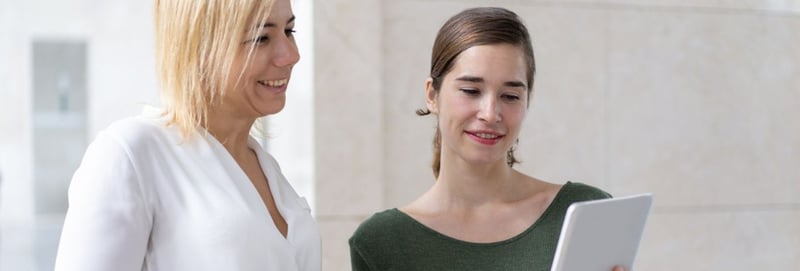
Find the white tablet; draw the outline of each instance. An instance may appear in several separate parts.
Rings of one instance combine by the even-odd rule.
[[[652,204],[652,194],[642,194],[630,196],[574,203],[567,210],[553,261],[551,271],[611,271],[614,266],[619,265],[631,271],[642,235]]]

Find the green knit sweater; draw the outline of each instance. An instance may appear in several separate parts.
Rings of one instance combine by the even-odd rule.
[[[446,236],[427,227],[397,209],[391,209],[377,213],[361,224],[349,241],[351,253],[352,270],[370,270],[374,271],[393,270],[401,271],[424,270],[446,271],[451,270],[501,270],[505,271],[522,270],[537,270],[548,271],[551,265],[566,210],[571,203],[589,200],[609,198],[609,194],[596,188],[584,184],[568,182],[560,190],[550,205],[536,222],[523,232],[516,236],[506,240],[492,243],[475,243],[459,240]]]

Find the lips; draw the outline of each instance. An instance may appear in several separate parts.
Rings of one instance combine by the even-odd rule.
[[[486,145],[493,145],[498,143],[501,139],[505,137],[505,135],[494,131],[464,131],[468,136],[479,143]]]
[[[288,78],[283,78],[285,79],[269,80],[261,80],[257,81],[258,84],[273,92],[281,92],[285,91],[289,80]]]
[[[287,84],[288,83],[288,79],[280,79],[278,80],[264,80],[258,81],[259,84],[270,87],[280,87]]]

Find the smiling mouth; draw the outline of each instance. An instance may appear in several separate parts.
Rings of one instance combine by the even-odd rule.
[[[287,78],[288,79],[270,80],[261,80],[257,81],[259,84],[264,86],[271,87],[282,87],[286,85],[288,83],[289,79]]]
[[[474,135],[480,138],[485,139],[496,139],[502,136],[499,136],[501,135],[486,133],[471,133]]]
[[[467,135],[469,135],[471,138],[479,143],[486,145],[493,145],[501,141],[501,139],[505,137],[505,135],[491,132],[476,131],[476,132],[465,131]]]

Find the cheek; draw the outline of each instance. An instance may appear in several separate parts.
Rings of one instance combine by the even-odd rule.
[[[527,113],[527,109],[525,106],[520,104],[521,105],[515,105],[514,107],[510,108],[511,110],[510,114],[512,118],[522,120],[524,119]]]
[[[519,130],[523,123],[524,122],[527,111],[524,107],[519,108],[511,108],[506,113],[504,117],[504,121],[505,121],[507,126],[515,127],[515,130]]]
[[[264,70],[264,68],[268,63],[269,58],[269,54],[267,53],[266,49],[262,48],[256,48],[252,56],[248,65],[248,70],[244,73],[249,76],[256,74]]]
[[[480,106],[478,100],[461,97],[454,95],[450,97],[441,97],[443,98],[440,102],[439,111],[440,109],[440,114],[445,115],[451,119],[463,120],[465,118],[469,118],[475,115]]]
[[[440,108],[440,112],[439,117],[442,124],[450,127],[450,129],[464,129],[464,126],[468,126],[470,121],[475,115],[475,111],[471,109],[472,107],[471,103],[459,102],[455,102],[453,103],[449,103],[445,108]]]

